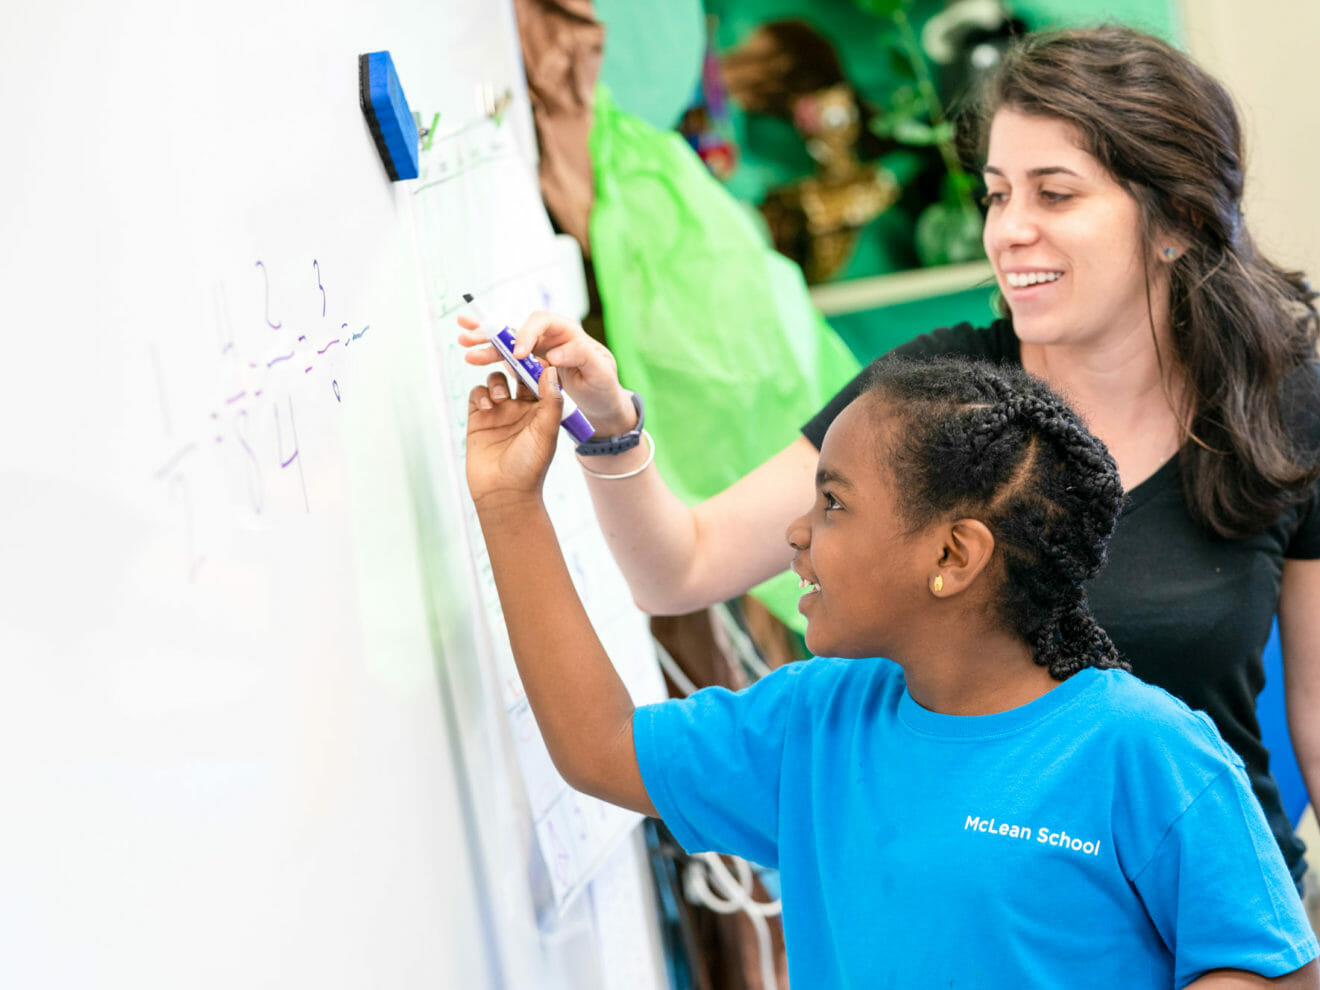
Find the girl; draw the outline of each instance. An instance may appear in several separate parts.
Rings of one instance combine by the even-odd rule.
[[[1281,271],[1258,252],[1240,216],[1244,162],[1238,118],[1224,89],[1184,55],[1155,38],[1117,26],[1028,37],[1000,66],[967,141],[980,152],[988,197],[984,241],[1005,306],[1004,318],[983,329],[965,325],[924,335],[897,350],[910,355],[961,354],[1027,369],[1067,396],[1114,456],[1130,499],[1119,518],[1107,569],[1086,588],[1096,615],[1136,674],[1209,714],[1244,764],[1298,887],[1307,865],[1272,778],[1254,706],[1264,680],[1261,655],[1278,614],[1293,748],[1313,800],[1320,792],[1320,528],[1320,490],[1316,485],[1320,424],[1314,297],[1298,274]],[[782,528],[808,499],[825,428],[859,391],[855,381],[783,451],[719,495],[691,508],[671,495],[653,466],[634,475],[647,447],[582,458],[601,525],[641,608],[656,614],[683,613],[734,597],[789,565]],[[569,321],[538,313],[519,331],[519,349],[546,355],[603,438],[635,430],[639,416],[606,351]],[[486,349],[474,349],[468,360],[481,365],[499,359]],[[600,441],[588,453],[615,449]]]
[[[895,361],[876,366],[862,392],[830,425],[820,450],[814,506],[787,528],[811,650],[833,657],[784,666],[738,695],[719,688],[635,710],[576,597],[539,490],[556,441],[561,401],[553,368],[543,375],[540,402],[479,386],[469,400],[467,472],[522,681],[555,764],[573,787],[664,820],[685,848],[735,854],[780,869],[790,981],[797,987],[1249,987],[1320,987],[1319,949],[1239,761],[1204,716],[1131,676],[1087,608],[1082,584],[1098,572],[1123,497],[1114,461],[1061,400],[1023,372],[964,361]]]

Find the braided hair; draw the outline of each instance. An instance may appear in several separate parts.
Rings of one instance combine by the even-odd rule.
[[[1034,660],[1059,681],[1088,666],[1130,669],[1089,611],[1083,584],[1101,569],[1123,496],[1116,466],[1104,445],[1086,429],[1076,414],[1044,384],[1021,369],[956,358],[917,361],[894,356],[874,363],[862,391],[881,400],[870,405],[894,427],[884,432],[891,440],[881,455],[898,480],[900,515],[914,530],[941,519],[976,518],[992,532],[1001,577],[993,604],[1001,621],[1032,646]]]

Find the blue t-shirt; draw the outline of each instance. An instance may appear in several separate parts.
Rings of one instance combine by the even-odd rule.
[[[1211,968],[1238,968],[1273,977],[1293,971],[1320,953],[1291,880],[1238,760],[1204,715],[1122,671],[1083,670],[1031,703],[1003,713],[972,717],[942,715],[922,708],[907,693],[901,668],[887,660],[815,659],[782,667],[740,694],[710,687],[686,699],[639,708],[633,720],[637,757],[651,801],[684,849],[724,851],[780,870],[789,973],[795,990],[818,987],[1162,988],[1184,985]]]

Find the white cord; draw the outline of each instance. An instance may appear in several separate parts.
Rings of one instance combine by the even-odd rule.
[[[580,454],[579,463],[584,473],[592,477],[604,480],[623,480],[639,475],[652,464],[655,454],[655,444],[648,430],[643,429],[640,434],[647,442],[649,452],[646,459],[639,467],[626,472],[615,474],[598,473],[587,468]]]
[[[688,885],[703,904],[716,912],[725,914],[742,911],[762,917],[776,917],[781,911],[781,903],[778,899],[766,902],[758,901],[754,898],[752,866],[746,860],[731,857],[738,874],[737,878],[730,872],[723,859],[718,854],[706,852],[693,857],[694,861],[700,860],[713,876],[719,891],[712,891],[702,870],[689,871]]]
[[[677,687],[684,696],[689,696],[698,690],[696,686],[687,676],[672,656],[658,641],[654,641],[654,646],[663,671]]]
[[[691,858],[684,875],[684,890],[688,900],[700,904],[717,913],[730,914],[741,911],[746,914],[756,934],[763,990],[778,990],[778,981],[769,927],[765,919],[780,914],[780,901],[760,902],[753,898],[752,867],[745,860],[733,858],[740,877],[735,879],[719,855],[712,853],[701,853]],[[712,876],[721,890],[718,894],[711,890],[707,876]]]
[[[770,674],[770,669],[762,657],[754,642],[734,616],[727,602],[713,607],[720,621],[720,627],[730,642],[730,646],[748,671],[756,680]]]

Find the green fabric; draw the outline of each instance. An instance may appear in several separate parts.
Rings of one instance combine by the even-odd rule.
[[[793,441],[803,423],[859,370],[856,358],[813,308],[799,267],[772,250],[748,213],[708,172],[680,135],[657,129],[617,107],[605,86],[597,89],[590,147],[596,189],[590,221],[590,244],[608,344],[617,359],[621,382],[644,396],[648,429],[656,440],[656,465],[674,491],[690,504],[717,493]],[[777,617],[799,632],[805,626],[797,610],[797,579],[788,572],[753,591]]]

